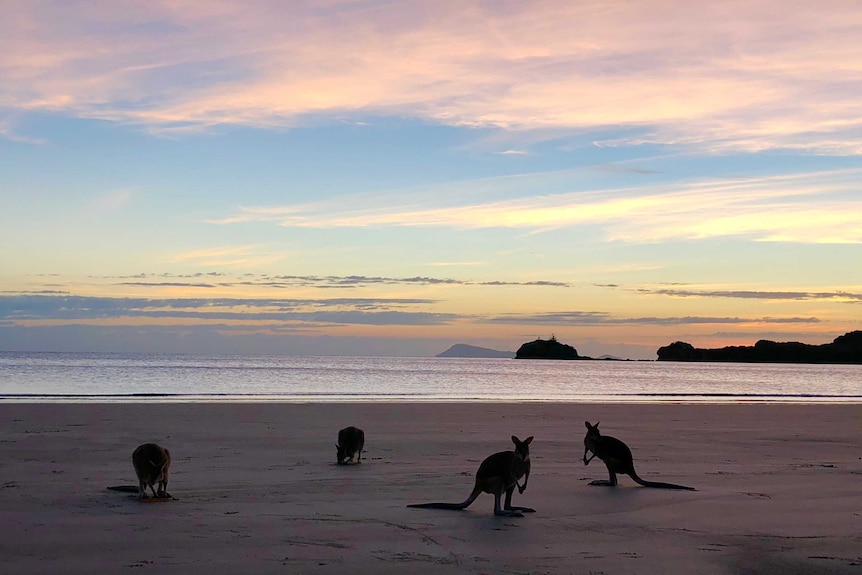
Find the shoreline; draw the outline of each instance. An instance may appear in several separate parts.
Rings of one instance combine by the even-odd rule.
[[[552,405],[557,404],[660,405],[749,405],[753,404],[798,405],[862,405],[862,395],[832,394],[828,395],[818,394],[692,393],[644,393],[545,399],[532,397],[489,399],[485,397],[407,397],[396,394],[389,396],[370,395],[366,397],[348,396],[247,394],[131,393],[122,394],[0,394],[0,405],[41,404],[144,404],[230,404],[234,403],[332,404],[352,403],[361,404],[379,403],[388,404],[451,404],[455,403],[522,404]]]
[[[0,403],[0,548],[6,573],[119,573],[134,567],[153,567],[157,573],[253,572],[350,573],[621,573],[862,573],[862,436],[862,408],[855,404],[665,404],[490,402],[251,402],[141,403]],[[512,448],[509,435],[533,436],[531,483],[523,495],[515,493],[512,503],[536,508],[538,512],[519,519],[492,516],[493,497],[483,494],[465,512],[407,509],[409,503],[462,500],[469,492],[478,463],[491,453]],[[590,480],[608,478],[600,461],[583,466],[583,420],[600,421],[603,433],[623,439],[631,447],[640,477],[697,487],[695,493],[645,488],[622,476],[618,488],[589,487]],[[136,483],[129,456],[137,445],[151,440],[170,448],[173,456],[169,491],[177,500],[151,506],[140,503],[135,496],[107,491],[106,486]],[[356,424],[367,432],[362,465],[336,467],[334,444],[339,427]]]

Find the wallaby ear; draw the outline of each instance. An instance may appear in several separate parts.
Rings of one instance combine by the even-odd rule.
[[[585,421],[584,423],[586,428],[588,429],[592,429],[593,426],[588,422],[590,421]]]
[[[529,437],[525,439],[523,443],[529,445],[532,441],[534,438],[533,436],[529,436]]]
[[[521,443],[518,437],[514,435],[512,435],[511,438],[512,442],[516,445],[517,445],[520,443]]]

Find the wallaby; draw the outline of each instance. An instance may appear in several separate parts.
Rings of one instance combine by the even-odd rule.
[[[167,490],[169,470],[171,459],[169,450],[154,443],[145,443],[135,449],[132,455],[132,461],[139,483],[139,495],[142,499],[147,498],[146,488],[149,487],[154,497],[169,498]],[[158,483],[158,492],[153,486]]]
[[[476,473],[474,486],[473,490],[466,500],[460,503],[429,503],[408,505],[408,507],[460,510],[467,508],[482,492],[494,494],[494,515],[500,516],[523,517],[522,512],[535,512],[533,508],[511,506],[511,498],[516,485],[521,495],[526,489],[531,467],[529,451],[529,445],[533,439],[533,435],[522,441],[514,435],[510,437],[515,446],[514,451],[505,451],[492,454],[481,463]],[[503,508],[501,508],[501,497],[504,492],[506,496]],[[524,477],[523,485],[517,483],[522,476]]]
[[[364,447],[365,436],[363,430],[353,426],[349,426],[339,431],[338,436],[338,443],[336,444],[337,452],[337,464],[342,465],[353,461],[354,455],[357,458],[356,463],[361,463],[361,453]]]
[[[618,482],[615,474],[619,473],[629,475],[635,482],[646,487],[673,489],[696,490],[691,487],[661,482],[645,481],[638,476],[634,468],[632,454],[630,448],[622,441],[610,436],[602,436],[598,428],[599,423],[593,426],[586,420],[585,425],[588,430],[584,439],[585,451],[583,461],[586,466],[596,456],[605,463],[609,472],[609,480],[593,480],[589,485],[606,486],[616,486]],[[586,457],[591,451],[593,456]]]

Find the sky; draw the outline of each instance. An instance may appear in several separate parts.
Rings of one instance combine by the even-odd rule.
[[[513,352],[524,342],[554,336],[583,355],[655,360],[657,348],[681,340],[701,348],[752,344],[760,339],[821,344],[862,325],[862,5],[858,1],[682,1],[244,0],[7,0],[0,4],[0,350],[432,356],[459,342]]]

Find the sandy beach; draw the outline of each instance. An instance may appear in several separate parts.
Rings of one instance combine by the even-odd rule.
[[[0,404],[0,570],[3,574],[108,573],[162,573],[348,573],[605,574],[696,573],[701,574],[862,573],[862,405],[761,405],[418,404],[156,403],[152,404]],[[532,436],[532,472],[526,493],[514,496],[513,504],[533,507],[538,511],[523,518],[493,517],[493,496],[482,494],[466,512],[406,508],[407,503],[463,500],[472,488],[474,474],[484,456],[512,448],[512,436]],[[628,442],[642,478],[692,485],[697,492],[642,488],[625,476],[617,488],[588,486],[590,480],[608,478],[603,463],[582,464],[584,420],[600,421],[603,432]],[[130,459],[134,447],[152,440],[169,448],[174,455],[169,490],[176,500],[144,503],[132,495],[106,490],[109,485],[136,483]],[[362,465],[335,466],[335,442],[339,427],[361,426],[368,437]]]

